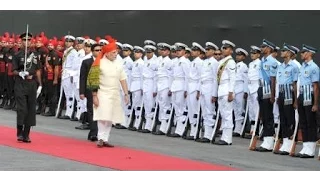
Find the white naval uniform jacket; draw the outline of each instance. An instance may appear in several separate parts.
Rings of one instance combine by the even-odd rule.
[[[80,77],[80,70],[83,58],[86,56],[85,53],[84,49],[80,49],[77,53],[77,57],[74,60],[73,65],[72,63],[73,75],[72,73],[73,78],[73,82],[77,84],[77,88],[79,88],[79,82],[78,84]]]
[[[67,56],[64,61],[62,65],[62,80],[68,78],[72,76],[76,73],[73,69],[73,64],[77,59],[78,54],[76,50],[72,47],[70,47],[64,51],[64,56],[68,55]],[[71,50],[70,52],[68,51]]]
[[[125,72],[127,76],[127,79],[126,79],[128,86],[129,91],[130,91],[131,83],[131,74],[133,65],[133,61],[130,56],[126,56],[128,57],[124,57],[122,61],[123,61],[123,67]]]
[[[258,91],[259,86],[260,76],[261,61],[258,57],[258,59],[254,60],[253,61],[249,63],[248,74],[248,91],[251,95],[252,94]]]
[[[161,91],[167,88],[171,88],[170,87],[172,83],[173,77],[172,75],[173,71],[173,61],[168,57],[170,56],[165,56],[167,57],[158,57],[158,64],[157,68],[158,70],[156,74],[157,76],[157,90],[160,91]]]
[[[143,78],[142,74],[143,70],[144,62],[141,58],[139,59],[134,61],[133,64],[131,75],[131,82],[130,91],[133,92],[138,90],[142,90],[143,86]]]
[[[174,63],[173,70],[173,81],[170,89],[172,93],[173,92],[182,91],[187,91],[188,89],[188,79],[190,64],[190,60],[189,60],[183,56],[176,60],[174,60],[178,62],[172,62]]]
[[[241,61],[236,64],[236,75],[235,90],[235,94],[242,93],[240,92],[248,93],[248,68],[246,64]]]
[[[200,57],[196,57],[190,64],[189,74],[188,81],[188,93],[190,94],[194,92],[195,91],[199,91],[200,89],[200,85],[201,69],[203,62],[204,61],[199,58]]]
[[[218,85],[217,80],[217,69],[219,65],[219,62],[213,57],[210,58],[205,60],[204,60],[201,67],[200,84],[200,90],[201,94],[210,94],[214,97],[217,97],[217,89]]]
[[[157,92],[156,74],[157,70],[158,58],[151,58],[151,59],[144,61],[144,64],[142,68],[143,84],[143,92],[150,92],[150,91],[154,93]]]
[[[217,70],[217,74],[218,73],[220,66],[223,65],[226,60],[230,59],[225,66],[220,78],[220,83],[218,86],[218,97],[225,96],[229,94],[229,92],[235,93],[234,92],[235,88],[235,84],[236,64],[232,57],[233,56],[227,56],[219,61],[219,65]]]

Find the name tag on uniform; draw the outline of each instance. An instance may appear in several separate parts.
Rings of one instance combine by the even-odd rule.
[[[268,65],[264,65],[263,69],[264,67],[264,70],[269,71],[270,70],[270,66]]]
[[[47,60],[50,61],[51,59],[51,57],[48,57]]]
[[[9,56],[8,59],[12,60],[12,56]]]

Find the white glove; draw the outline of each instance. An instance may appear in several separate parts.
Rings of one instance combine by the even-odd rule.
[[[29,75],[29,72],[25,71],[21,71],[20,73],[19,71],[19,76],[23,79],[24,79],[26,78],[24,77]]]
[[[40,94],[42,89],[42,86],[39,86],[37,90],[37,97],[36,95],[37,99]]]

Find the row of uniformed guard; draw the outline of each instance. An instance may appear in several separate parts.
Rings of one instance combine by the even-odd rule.
[[[162,135],[166,134],[171,137],[181,137],[202,142],[214,142],[219,145],[232,145],[232,136],[244,135],[245,119],[247,113],[251,123],[252,145],[256,139],[255,133],[258,129],[259,119],[263,123],[263,143],[257,148],[250,148],[259,151],[272,151],[276,153],[286,155],[292,151],[292,143],[296,141],[295,137],[298,121],[303,135],[303,148],[296,156],[303,157],[314,157],[317,138],[317,129],[315,115],[318,108],[318,93],[319,69],[312,59],[316,49],[310,46],[303,45],[300,58],[304,61],[302,66],[294,59],[300,50],[292,45],[285,44],[281,51],[281,57],[285,62],[279,63],[275,58],[280,49],[265,39],[260,47],[251,46],[250,54],[252,61],[248,66],[242,62],[250,53],[240,47],[236,49],[236,62],[232,56],[235,44],[224,39],[221,48],[211,42],[207,42],[204,49],[199,43],[193,43],[191,49],[183,43],[176,43],[172,46],[166,43],[156,43],[146,39],[144,47],[134,46],[118,43],[119,53],[122,49],[123,58],[119,56],[118,60],[122,62],[126,72],[132,101],[128,106],[123,105],[127,119],[123,124],[117,124],[115,128],[126,128],[146,133],[152,132],[157,135]],[[88,38],[68,36],[64,38],[65,52],[53,50],[60,44],[54,39],[50,40],[45,44],[46,36],[37,36],[37,43],[38,51],[34,51],[34,57],[39,59],[39,71],[43,78],[37,84],[43,86],[42,93],[45,94],[39,102],[40,111],[49,116],[55,115],[56,107],[58,114],[64,119],[70,119],[76,111],[78,120],[82,114],[84,122],[92,122],[91,101],[86,88],[86,77],[91,65],[101,48],[98,44],[108,44],[106,40],[95,41]],[[15,65],[10,71],[10,55],[5,54],[5,79],[9,78],[9,73],[16,69]],[[91,123],[91,130],[88,136],[89,140],[96,140],[96,125]],[[31,72],[24,71],[12,74],[19,78],[12,78],[20,81],[22,77],[29,77]],[[214,139],[218,125],[222,133],[221,139],[216,143]],[[66,100],[66,112],[64,116],[61,115],[63,94]],[[48,112],[44,113],[43,104],[51,104]],[[274,144],[279,144],[278,137],[284,140],[280,149]],[[9,88],[3,85],[0,92],[7,92]],[[11,47],[11,45],[6,46],[2,43],[2,50]],[[48,45],[49,52],[45,52],[44,44]],[[74,99],[77,103],[77,108],[74,112]],[[134,51],[134,62],[130,57]],[[217,124],[221,116],[221,125]],[[275,123],[279,125],[275,132]],[[59,86],[61,80],[61,89],[59,94]],[[157,48],[159,57],[155,55]],[[18,56],[20,51],[12,56]],[[91,59],[91,61],[82,61],[86,59]],[[76,49],[73,47],[76,40]],[[192,60],[188,60],[191,54]],[[172,127],[176,128],[172,132]],[[58,103],[58,107],[54,106]]]

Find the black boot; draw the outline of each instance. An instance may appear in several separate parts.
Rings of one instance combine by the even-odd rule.
[[[23,141],[24,137],[23,139],[23,125],[17,125],[17,140],[19,141]]]
[[[13,96],[10,101],[10,109],[13,109],[16,103],[15,102],[15,98]]]
[[[23,137],[23,142],[27,143],[31,143],[31,139],[29,138],[30,130],[31,127],[27,125],[24,126]]]

